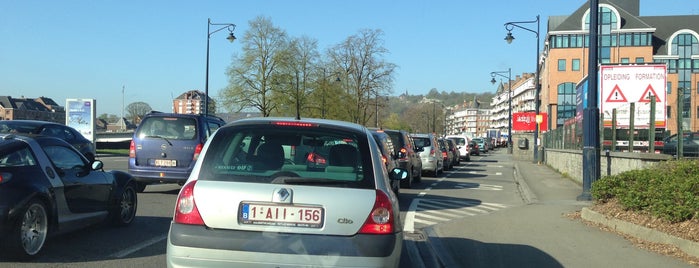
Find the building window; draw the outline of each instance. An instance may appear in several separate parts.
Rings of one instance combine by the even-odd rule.
[[[644,63],[645,61],[643,57],[636,57],[635,59],[635,63]]]
[[[672,82],[667,82],[667,91],[666,89],[667,94],[671,94],[672,90],[671,91],[672,87]]]
[[[558,85],[558,89],[557,112],[557,119],[556,123],[559,127],[563,125],[566,120],[575,116],[576,108],[577,105],[576,100],[576,96],[575,83],[570,82],[566,82]]]
[[[571,65],[572,63],[572,71],[580,71],[580,59],[573,59]]]
[[[666,116],[667,118],[671,118],[671,116],[672,118],[671,113],[672,115],[671,110],[672,107],[671,106],[667,106],[666,109]]]
[[[558,62],[558,71],[566,71],[566,60],[564,59],[559,59]]]
[[[624,64],[628,64],[630,61],[630,59],[628,58],[621,58],[621,59],[620,63]]]

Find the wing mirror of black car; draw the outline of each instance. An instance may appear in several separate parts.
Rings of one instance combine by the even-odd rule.
[[[103,171],[104,164],[103,163],[101,160],[94,160],[94,161],[91,166],[92,170],[98,170]]]
[[[393,168],[389,173],[389,179],[392,180],[402,180],[407,179],[408,175],[408,171],[406,169],[400,168]]]

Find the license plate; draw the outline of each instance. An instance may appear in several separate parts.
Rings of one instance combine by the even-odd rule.
[[[324,209],[320,207],[312,206],[279,205],[275,204],[241,203],[240,210],[239,220],[242,224],[267,225],[291,227],[321,228],[323,224],[324,214]]]
[[[176,160],[166,159],[156,159],[154,160],[154,164],[155,166],[168,167],[175,167],[177,166],[177,162]]]

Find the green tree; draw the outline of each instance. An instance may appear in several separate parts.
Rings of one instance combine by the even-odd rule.
[[[266,118],[279,106],[274,97],[275,91],[274,76],[278,75],[284,60],[287,47],[287,35],[285,31],[273,25],[271,19],[263,16],[259,16],[249,22],[249,29],[241,40],[243,54],[234,60],[228,71],[229,85],[220,92],[219,96],[224,106],[231,111],[240,111],[251,108],[259,110]]]

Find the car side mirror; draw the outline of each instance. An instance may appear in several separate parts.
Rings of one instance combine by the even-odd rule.
[[[104,166],[103,162],[100,160],[94,160],[91,166],[92,170],[103,170],[103,166]]]

